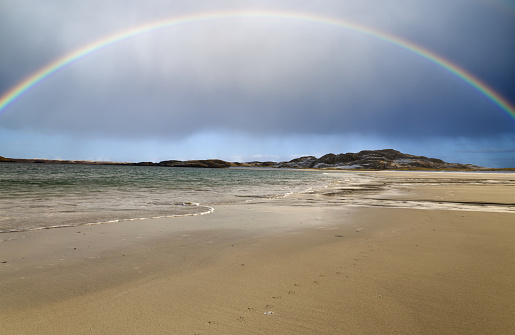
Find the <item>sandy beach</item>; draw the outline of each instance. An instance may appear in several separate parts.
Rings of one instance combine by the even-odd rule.
[[[325,194],[298,194],[283,198],[217,206],[212,214],[198,216],[123,222],[18,233],[2,234],[0,245],[0,334],[514,334],[515,328],[515,174],[402,172],[368,172],[374,181],[354,191],[337,184]]]

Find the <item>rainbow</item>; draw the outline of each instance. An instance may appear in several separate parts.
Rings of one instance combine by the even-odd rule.
[[[515,108],[512,104],[475,76],[440,56],[422,47],[394,35],[348,21],[302,13],[258,11],[238,11],[236,12],[218,12],[214,13],[190,15],[182,17],[166,19],[122,31],[93,42],[75,50],[65,55],[40,69],[13,87],[0,97],[0,113],[6,109],[15,100],[46,78],[67,66],[93,53],[117,43],[140,35],[147,34],[179,25],[209,21],[246,18],[251,19],[276,19],[298,21],[319,24],[352,31],[378,39],[406,50],[423,58],[441,67],[464,81],[490,100],[515,120]]]

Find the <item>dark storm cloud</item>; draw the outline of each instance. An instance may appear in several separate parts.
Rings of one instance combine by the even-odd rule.
[[[456,137],[486,137],[515,132],[515,123],[507,114],[463,81],[418,56],[373,38],[346,31],[311,24],[265,20],[232,20],[182,26],[115,45],[83,59],[49,78],[19,99],[0,116],[0,127],[52,133],[67,133],[82,136],[107,136],[123,138],[154,137],[180,138],[202,131],[236,131],[252,134],[340,134],[355,133],[397,138]],[[485,78],[489,84],[512,100],[515,51],[512,32],[515,28],[513,20],[481,2],[405,1],[398,0],[386,3],[373,1],[354,2],[325,1],[316,8],[309,2],[289,1],[262,3],[262,8],[303,10],[349,19],[392,32],[425,46]],[[227,1],[214,5],[205,1],[177,2],[150,1],[141,6],[139,2],[100,2],[52,1],[41,3],[34,1],[21,1],[5,6],[1,17],[0,42],[6,47],[0,54],[0,88],[4,90],[53,59],[77,47],[113,32],[165,17],[235,8],[244,9],[240,1]]]

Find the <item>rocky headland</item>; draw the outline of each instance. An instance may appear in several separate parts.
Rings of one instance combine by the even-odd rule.
[[[444,169],[469,170],[482,170],[486,168],[470,164],[448,163],[440,159],[407,154],[391,149],[384,149],[382,150],[366,150],[355,153],[327,154],[319,158],[312,156],[300,157],[287,162],[278,163],[276,167],[285,168],[314,168],[321,169],[325,168],[332,169],[363,169],[380,170],[403,169],[425,169],[440,170]]]

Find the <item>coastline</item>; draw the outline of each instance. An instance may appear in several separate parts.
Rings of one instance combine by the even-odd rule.
[[[276,162],[272,161],[230,162],[219,159],[182,160],[167,160],[159,162],[124,162],[102,161],[70,160],[57,160],[40,158],[36,159],[21,159],[0,157],[0,162],[10,162],[46,164],[112,165],[139,166],[177,167],[200,168],[222,168],[239,167],[311,169],[377,171],[451,171],[459,172],[464,171],[499,171],[514,172],[515,168],[489,168],[466,163],[449,163],[437,158],[433,158],[408,154],[392,149],[383,149],[379,150],[365,150],[355,153],[335,154],[329,153],[318,158],[314,156],[306,156],[295,158],[289,161]]]
[[[212,214],[202,216],[125,222],[47,230],[30,233],[12,233],[13,237],[24,237],[0,242],[0,295],[0,334],[38,334],[43,333],[90,334],[264,334],[268,333],[325,334],[343,333],[362,334],[507,334],[515,330],[514,281],[515,228],[512,223],[515,213],[435,209],[350,206],[312,194],[302,194],[286,198],[218,206]],[[515,197],[512,186],[499,186],[495,180],[515,179],[513,174],[488,175],[453,173],[394,172],[368,172],[377,178],[375,182],[397,186],[394,190],[384,189],[379,193],[364,191],[364,197],[408,201],[504,204]],[[479,177],[494,180],[490,185],[480,185],[465,182]],[[440,181],[403,185],[402,181],[423,178]],[[340,186],[338,197],[346,196]]]

